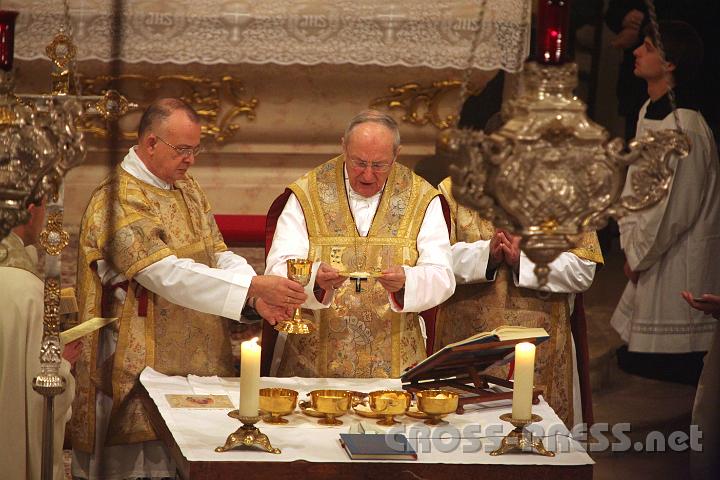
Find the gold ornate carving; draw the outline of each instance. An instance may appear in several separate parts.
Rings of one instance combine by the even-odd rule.
[[[153,77],[142,75],[128,74],[116,77],[102,76],[80,79],[83,91],[89,94],[104,95],[108,90],[115,88],[122,92],[123,96],[137,102],[119,106],[118,122],[124,126],[121,130],[122,137],[129,140],[136,138],[136,129],[139,119],[136,112],[140,111],[156,98],[169,95],[176,96],[190,104],[198,113],[202,120],[202,135],[219,143],[230,142],[242,125],[238,121],[242,116],[250,120],[255,119],[258,102],[257,98],[244,99],[245,93],[243,83],[238,79],[229,75],[219,78],[200,77],[189,75],[164,75]],[[87,116],[83,118],[82,130],[101,138],[107,137],[109,130],[102,118]]]
[[[39,242],[40,244],[49,255],[57,256],[69,244],[69,236],[67,232],[63,230],[63,216],[61,211],[48,214],[47,223],[45,229],[41,232]]]
[[[451,113],[445,115],[441,113],[443,102],[455,94],[459,94],[462,83],[460,80],[450,79],[432,82],[430,86],[424,86],[417,83],[408,83],[398,86],[389,87],[390,95],[371,100],[370,107],[377,108],[402,109],[404,113],[402,120],[411,124],[421,126],[431,124],[439,130],[444,130],[455,124],[457,119],[457,114]],[[456,105],[454,102],[449,102],[448,110],[455,112]],[[474,91],[475,87],[469,86],[470,91]]]

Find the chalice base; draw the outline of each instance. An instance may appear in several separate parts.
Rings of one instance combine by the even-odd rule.
[[[388,426],[392,426],[401,423],[401,422],[396,421],[393,416],[386,416],[380,420],[379,419],[376,423],[379,425]]]
[[[333,416],[326,416],[326,417],[318,421],[318,424],[330,426],[336,426],[341,425],[344,423],[342,421]]]
[[[496,456],[511,452],[520,452],[535,453],[549,457],[554,457],[555,453],[545,448],[541,437],[534,437],[532,433],[525,428],[532,423],[541,421],[543,419],[538,415],[532,415],[532,418],[528,420],[520,420],[512,419],[511,414],[502,414],[499,419],[512,423],[515,427],[506,437],[502,439],[500,447],[489,454],[492,456]]]
[[[272,415],[267,415],[262,417],[262,419],[265,423],[274,424],[284,424],[289,423],[289,421],[281,416],[280,415],[276,416]]]
[[[294,334],[305,335],[311,333],[315,328],[313,324],[304,320],[292,320],[285,320],[277,323],[274,327],[278,332],[289,334]]]
[[[450,423],[442,419],[442,415],[432,415],[428,414],[429,418],[423,422],[425,423],[425,424],[434,426],[439,425],[445,425]]]
[[[272,447],[268,437],[253,425],[258,420],[257,416],[252,418],[256,421],[252,423],[245,423],[233,433],[228,436],[224,445],[216,447],[215,451],[219,453],[228,451],[240,447],[257,447],[269,453],[280,454],[282,450]]]

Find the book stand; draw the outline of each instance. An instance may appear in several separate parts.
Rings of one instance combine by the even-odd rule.
[[[514,354],[514,348],[517,343],[526,342],[537,344],[546,338],[526,338],[510,340],[448,346],[405,372],[401,378],[404,389],[412,393],[428,389],[447,389],[461,392],[456,413],[460,414],[464,413],[464,405],[488,402],[507,399],[512,399],[513,392],[495,392],[489,389],[490,383],[512,389],[514,385],[512,381],[482,373],[486,368]],[[544,392],[541,386],[534,386],[533,391],[533,405],[539,402],[538,396]]]

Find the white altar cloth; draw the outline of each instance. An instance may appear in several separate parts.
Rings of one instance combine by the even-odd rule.
[[[228,435],[240,426],[238,421],[227,416],[227,409],[197,409],[171,408],[166,399],[165,394],[227,394],[236,407],[239,403],[239,378],[165,376],[146,366],[139,379],[154,402],[187,461],[268,461],[351,462],[339,442],[339,433],[347,433],[352,425],[362,421],[367,425],[375,426],[375,420],[348,414],[342,417],[343,425],[332,427],[317,425],[317,419],[304,415],[298,408],[293,415],[285,417],[290,423],[283,425],[272,425],[262,422],[257,425],[263,433],[267,434],[273,446],[281,449],[283,454],[275,455],[253,449],[241,449],[220,453],[214,451],[215,447],[223,445]],[[510,411],[510,401],[500,401],[482,405],[468,405],[464,415],[448,415],[448,425],[429,427],[419,420],[404,416],[398,417],[411,444],[415,446],[418,453],[417,462],[467,464],[560,465],[564,466],[594,464],[592,460],[579,444],[569,436],[569,432],[546,402],[542,398],[539,404],[533,406],[533,413],[540,415],[544,420],[537,425],[543,432],[545,446],[558,452],[553,459],[534,454],[507,454],[496,457],[488,455],[513,426],[498,419],[499,415]],[[260,387],[279,387],[292,388],[300,393],[299,399],[306,399],[305,394],[315,389],[328,388],[349,389],[366,392],[381,389],[401,389],[400,379],[279,378],[262,377]],[[402,431],[397,427],[379,427],[394,433]]]

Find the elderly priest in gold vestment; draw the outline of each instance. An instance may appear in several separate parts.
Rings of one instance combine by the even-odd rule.
[[[534,272],[534,265],[519,248],[519,238],[497,229],[488,221],[480,217],[478,213],[458,204],[452,194],[452,180],[448,177],[438,187],[449,204],[452,221],[451,233],[453,268],[458,285],[454,296],[439,308],[436,327],[436,349],[479,332],[488,331],[502,325],[518,325],[544,328],[550,335],[549,340],[538,346],[535,373],[535,384],[544,386],[544,398],[569,427],[580,421],[579,411],[579,396],[573,402],[574,364],[575,357],[570,328],[570,315],[575,293],[587,290],[592,283],[596,266],[603,261],[596,234],[586,234],[580,238],[580,246],[562,254],[550,264],[551,270],[547,284],[540,293]],[[507,376],[507,367],[495,368],[493,373],[503,378]]]
[[[400,147],[399,129],[391,116],[375,111],[365,111],[351,120],[342,139],[343,154],[319,166],[290,185],[287,201],[280,215],[267,262],[266,274],[285,275],[285,260],[292,258],[308,258],[314,261],[311,279],[307,287],[308,300],[303,306],[313,311],[316,330],[308,335],[279,335],[270,373],[278,376],[333,377],[399,377],[405,368],[426,357],[424,326],[417,313],[439,304],[452,294],[456,283],[452,272],[448,230],[442,211],[438,191],[396,160]],[[375,273],[357,289],[356,282],[345,280],[352,272]]]
[[[260,314],[270,319],[285,318],[286,308],[269,304],[300,305],[306,298],[301,286],[283,277],[257,276],[245,260],[226,249],[202,189],[186,170],[193,165],[200,150],[201,126],[197,114],[181,100],[161,99],[152,104],[142,116],[138,130],[139,144],[131,149],[119,167],[94,192],[82,220],[79,242],[78,277],[79,316],[83,319],[99,316],[120,317],[117,323],[88,338],[84,354],[77,366],[77,389],[72,426],[73,452],[73,475],[82,478],[175,477],[175,467],[157,439],[137,394],[138,376],[147,365],[167,375],[234,376],[228,319],[238,319],[245,304],[254,305]]]

